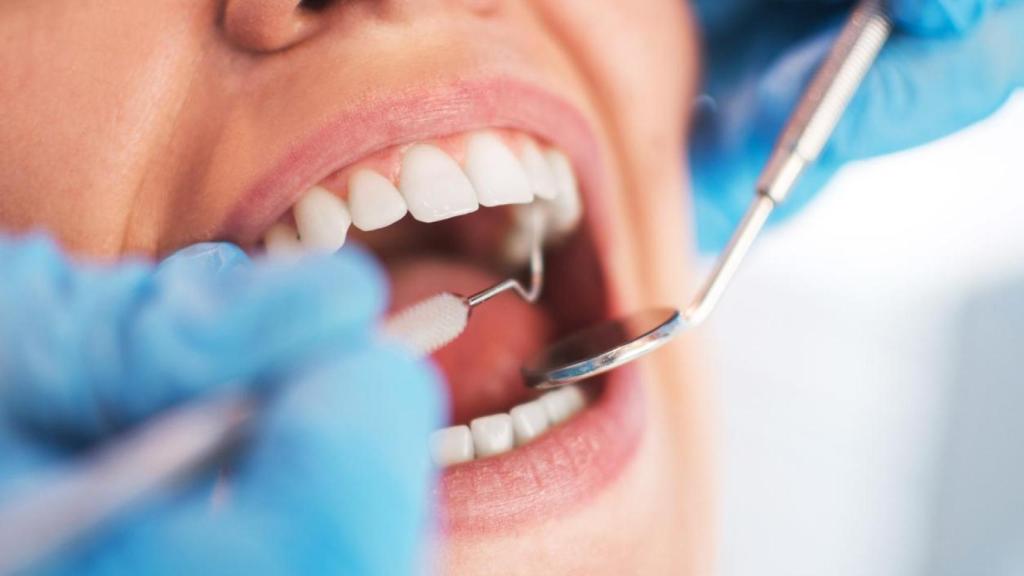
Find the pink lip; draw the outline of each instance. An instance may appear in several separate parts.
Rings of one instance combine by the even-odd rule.
[[[243,194],[241,202],[229,213],[223,235],[251,243],[286,212],[302,193],[335,172],[373,153],[396,145],[454,134],[485,127],[503,127],[531,133],[553,143],[569,155],[577,169],[584,194],[596,195],[601,173],[600,159],[595,138],[582,114],[571,104],[551,93],[532,84],[506,77],[457,83],[438,88],[419,90],[380,98],[367,105],[346,111],[314,130],[311,136],[286,152],[280,161]],[[599,207],[601,202],[587,202],[593,207]]]
[[[604,389],[588,408],[569,421],[530,444],[504,455],[450,467],[443,472],[438,490],[442,513],[442,529],[449,534],[480,534],[506,531],[516,526],[551,517],[583,505],[619,476],[635,453],[644,432],[644,392],[635,370],[625,368],[609,374]]]

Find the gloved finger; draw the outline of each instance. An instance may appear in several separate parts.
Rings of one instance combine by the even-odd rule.
[[[1006,4],[1011,0],[888,0],[888,10],[898,28],[919,35],[961,35],[983,20],[987,13]],[[747,19],[758,16],[780,6],[798,6],[802,9],[810,9],[816,5],[840,5],[851,6],[856,3],[851,0],[777,0],[773,2],[769,0],[694,0],[693,4],[703,31],[710,37],[731,33]]]
[[[262,263],[252,266],[231,265],[214,275],[204,266],[186,266],[182,260],[156,273],[152,266],[140,263],[107,266],[71,263],[51,241],[39,237],[25,241],[0,241],[0,267],[5,277],[0,286],[0,404],[14,423],[80,443],[131,424],[170,404],[223,386],[259,385],[312,355],[366,340],[387,299],[382,276],[367,254],[347,249],[335,257],[312,257],[296,263]]]
[[[1024,3],[1016,3],[994,13],[965,36],[957,38],[921,38],[906,36],[894,37],[866,78],[863,88],[850,104],[851,113],[841,122],[831,143],[829,153],[840,161],[861,158],[911,147],[946,135],[987,116],[1003,104],[1016,89],[1024,85],[1024,43]]]
[[[183,275],[206,275],[210,277],[231,273],[239,268],[251,265],[252,261],[246,253],[236,245],[223,242],[208,242],[193,245],[177,251],[157,265],[157,274],[166,276]]]
[[[705,36],[716,36],[727,33],[737,22],[749,16],[765,0],[693,0],[692,4],[699,23],[699,28]]]
[[[889,0],[889,11],[894,21],[900,28],[919,35],[962,35],[981,22],[990,11],[1006,4],[1008,0]]]
[[[315,368],[280,391],[235,471],[225,504],[212,511],[204,494],[186,504],[167,502],[149,508],[142,519],[129,522],[96,541],[88,542],[69,560],[80,566],[115,567],[121,573],[149,573],[186,574],[352,574],[385,575],[416,573],[429,520],[432,469],[427,450],[429,432],[442,424],[442,401],[438,379],[430,368],[390,349],[374,347]]]
[[[54,465],[62,459],[64,455],[48,446],[41,446],[27,440],[19,431],[4,425],[0,425],[0,482],[0,507],[10,494],[18,494],[20,489],[31,488],[35,483],[36,477],[31,472]]]
[[[754,25],[742,31],[745,42],[712,46],[706,67],[711,73],[704,88],[714,104],[702,108],[694,119],[689,148],[698,244],[702,251],[717,252],[724,247],[755,193],[755,184],[782,127],[807,82],[828,51],[841,24],[841,15],[833,15],[831,26],[821,32],[821,18],[827,14],[800,9],[784,12],[785,27],[767,27]],[[791,199],[781,206],[792,206]]]
[[[358,574],[411,574],[431,503],[429,481],[433,468],[427,448],[429,432],[443,425],[446,413],[440,378],[427,364],[410,360],[406,354],[389,348],[378,347],[316,370],[304,378],[303,386],[287,389],[268,420],[262,438],[238,476],[244,479],[239,486],[238,506],[262,505],[279,521],[277,529],[288,534],[298,559],[326,557],[340,551],[339,572]],[[296,511],[318,528],[293,522]]]
[[[848,161],[900,150],[944,136],[984,117],[1000,106],[1016,88],[1024,84],[1024,59],[1010,56],[1024,52],[1024,40],[1018,32],[1024,28],[1024,3],[1015,3],[997,11],[964,36],[930,38],[894,35],[870,71],[815,167],[806,175],[792,196],[775,211],[778,219],[797,212],[839,166]],[[762,72],[742,71],[745,84],[719,88],[729,96],[721,100],[716,119],[703,122],[703,133],[696,134],[692,156],[700,245],[706,249],[720,249],[751,199],[756,179],[785,120],[833,42],[836,27],[795,44]]]

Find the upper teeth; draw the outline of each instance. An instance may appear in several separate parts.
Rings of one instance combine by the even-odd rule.
[[[357,167],[347,179],[348,201],[342,200],[341,194],[317,185],[305,193],[293,207],[294,225],[283,221],[271,228],[264,237],[265,248],[269,254],[296,254],[305,250],[334,251],[343,246],[350,224],[364,231],[376,230],[397,222],[408,212],[417,220],[430,223],[474,212],[480,207],[530,203],[536,198],[541,198],[549,228],[549,236],[561,236],[575,228],[581,218],[582,208],[576,178],[568,157],[556,149],[544,149],[525,135],[518,154],[497,133],[485,131],[467,135],[465,142],[465,157],[462,165],[441,148],[428,144],[413,144],[402,152],[397,176],[394,182],[373,169]]]
[[[394,184],[373,170],[364,169],[354,172],[349,181],[349,203],[354,225],[361,230],[370,231],[385,227],[396,222],[405,216],[407,212],[407,206],[406,202]]]

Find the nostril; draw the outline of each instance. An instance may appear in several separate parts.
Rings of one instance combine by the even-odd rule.
[[[224,29],[228,38],[244,50],[259,52],[272,52],[286,49],[306,39],[316,30],[319,17],[316,13],[325,9],[332,2],[328,0],[227,0],[223,20]]]
[[[336,0],[301,0],[299,4],[300,8],[314,12],[322,11]]]

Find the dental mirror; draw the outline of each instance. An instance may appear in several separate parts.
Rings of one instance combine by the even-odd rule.
[[[540,389],[553,388],[596,376],[621,366],[649,353],[667,343],[683,326],[681,315],[677,310],[670,308],[653,308],[625,317],[600,323],[577,332],[549,347],[522,368],[528,386]]]

